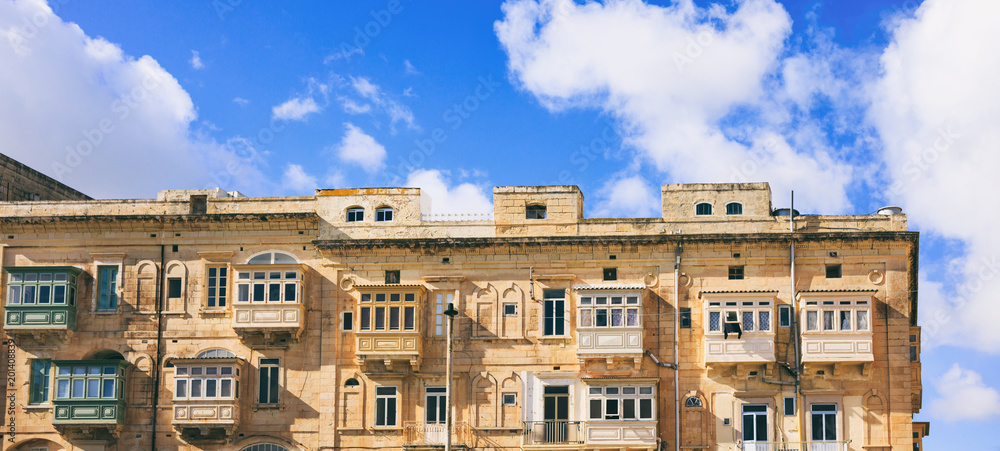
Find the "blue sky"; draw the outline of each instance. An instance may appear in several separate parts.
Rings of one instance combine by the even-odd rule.
[[[990,226],[998,219],[986,194],[996,192],[1000,112],[1000,33],[991,21],[1000,8],[996,1],[787,1],[573,2],[568,0],[280,2],[217,0],[163,2],[0,0],[0,134],[7,154],[93,196],[105,198],[154,197],[157,190],[221,186],[255,196],[311,194],[314,188],[416,185],[431,193],[435,213],[490,211],[492,185],[577,184],[586,193],[588,216],[658,216],[660,184],[682,182],[769,181],[776,206],[787,205],[788,190],[796,190],[796,208],[809,213],[870,213],[885,205],[900,205],[909,215],[911,229],[921,231],[921,321],[925,328],[923,364],[924,410],[916,419],[933,421],[928,447],[997,448],[987,431],[1000,426],[999,332],[992,321],[1000,309],[988,294],[999,288],[1000,243]]]

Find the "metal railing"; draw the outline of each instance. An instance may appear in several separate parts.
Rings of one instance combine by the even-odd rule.
[[[530,421],[524,423],[523,438],[523,445],[530,445],[571,444],[580,444],[584,442],[584,438],[582,432],[582,422],[576,421],[565,421],[554,420],[550,421]]]
[[[404,425],[404,444],[409,446],[418,445],[444,445],[447,437],[446,429],[446,425],[442,423],[406,422]],[[457,422],[452,425],[452,445],[468,444],[471,430],[466,422]]]
[[[458,214],[421,214],[421,221],[487,221],[493,220],[493,213],[460,213]]]
[[[849,447],[850,441],[809,441],[807,442],[738,442],[737,449],[741,451],[849,451]]]

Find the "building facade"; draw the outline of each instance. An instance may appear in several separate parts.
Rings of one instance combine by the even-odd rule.
[[[896,208],[855,216],[793,216],[772,207],[768,184],[663,185],[662,218],[584,219],[582,193],[575,186],[495,187],[493,215],[435,216],[421,190],[408,188],[319,190],[311,197],[249,198],[220,190],[163,191],[156,200],[19,202],[0,203],[2,290],[10,367],[4,451],[177,450],[290,451],[352,449],[442,449],[448,435],[455,449],[594,450],[911,450],[918,431],[911,419],[921,406],[919,329],[916,325],[917,235]],[[453,374],[449,385],[446,374],[450,322]]]

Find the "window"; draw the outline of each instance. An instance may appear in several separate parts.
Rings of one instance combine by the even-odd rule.
[[[654,390],[652,386],[593,386],[588,388],[589,418],[593,420],[610,420],[614,421],[629,420],[652,420],[654,416]]]
[[[389,222],[393,221],[393,209],[389,207],[381,207],[376,210],[376,217],[375,222]]]
[[[98,302],[97,309],[100,311],[112,311],[117,309],[117,295],[116,291],[117,287],[118,266],[98,266]]]
[[[228,268],[224,266],[219,267],[207,267],[207,308],[221,308],[226,307],[227,303],[228,288]]]
[[[700,203],[696,204],[696,215],[713,215],[713,209],[712,204],[705,202]]]
[[[427,423],[436,424],[445,423],[447,410],[446,391],[446,387],[427,387],[425,390],[426,399],[425,410],[425,419]]]
[[[729,280],[740,280],[744,279],[744,266],[730,266],[728,270],[728,276]]]
[[[359,331],[401,331],[415,331],[416,321],[417,293],[383,292],[366,292],[361,294],[361,300],[359,308],[359,314],[360,320]],[[352,330],[347,328],[348,312],[345,312],[344,321],[345,330]]]
[[[805,313],[806,332],[813,333],[864,332],[870,331],[869,316],[870,308],[869,301],[859,299],[837,300],[822,299],[824,300],[807,300],[803,309]]]
[[[276,270],[265,268],[237,271],[237,303],[298,303],[298,292],[300,291],[301,275],[298,270]]]
[[[106,362],[57,362],[56,389],[55,400],[84,399],[108,399],[117,400],[123,391],[125,370],[116,360]]]
[[[837,441],[837,426],[836,422],[837,410],[837,404],[813,404],[811,407],[811,436],[813,441]]]
[[[548,336],[561,336],[565,335],[565,290],[551,289],[545,289],[543,295],[544,299],[543,316],[543,335]]]
[[[182,365],[178,364],[175,368],[175,374],[174,379],[175,383],[174,400],[213,399],[233,399],[238,397],[238,384],[239,370],[234,364],[188,365]]]
[[[288,451],[287,448],[276,444],[266,443],[264,444],[255,444],[242,449],[241,451]]]
[[[578,310],[578,326],[584,328],[625,327],[640,327],[640,294],[633,292],[622,292],[613,291],[607,292],[588,293],[579,297]]]
[[[347,331],[351,331],[354,329],[353,322],[354,322],[353,317],[353,311],[347,311],[342,313],[342,330]]]
[[[276,358],[260,358],[259,362],[258,399],[258,404],[278,404],[279,382],[279,373],[280,359]]]
[[[39,306],[57,305],[75,305],[75,293],[77,277],[81,270],[73,267],[51,267],[49,268],[9,268],[7,305]]]
[[[180,298],[182,295],[182,279],[178,278],[168,278],[168,298]]]
[[[779,322],[779,327],[790,327],[791,313],[791,306],[778,306]]]
[[[346,222],[362,222],[364,219],[364,208],[348,208],[347,213]]]
[[[726,215],[743,215],[743,205],[738,202],[731,202],[726,204]]]
[[[842,268],[841,264],[830,264],[826,266],[826,278],[830,279],[831,278],[842,278]]]
[[[614,281],[618,280],[617,268],[603,268],[603,281]]]
[[[397,387],[393,386],[376,387],[376,401],[375,426],[387,427],[396,426],[397,422]]]
[[[517,397],[515,393],[504,393],[502,396],[502,402],[504,406],[515,406],[517,403]]]
[[[384,284],[400,284],[400,270],[386,270],[384,274]]]
[[[444,336],[445,332],[444,327],[444,310],[448,304],[452,303],[453,297],[453,293],[437,293],[434,308],[434,336]]]
[[[688,307],[680,307],[679,310],[679,327],[681,328],[690,329],[692,320],[691,313],[691,309]]]
[[[744,333],[754,334],[771,332],[771,320],[772,302],[768,300],[732,300],[720,301],[710,300],[707,307],[708,315],[707,334],[714,335],[723,335],[723,338],[728,338],[729,334],[735,333],[739,340]]]
[[[910,346],[909,349],[910,357],[910,361],[913,362],[917,362],[918,360],[919,353],[918,352],[917,346]]]
[[[685,400],[685,407],[692,407],[694,408],[703,407],[703,403],[701,399],[699,397],[695,396],[691,396]]]
[[[546,219],[546,207],[543,205],[526,205],[526,219]]]
[[[30,393],[29,400],[29,404],[41,404],[49,402],[49,389],[51,361],[47,359],[31,359],[30,385],[29,389]]]
[[[783,416],[796,416],[795,403],[795,397],[783,397]]]
[[[517,312],[517,304],[513,303],[507,303],[503,304],[503,312],[504,316],[516,316]]]
[[[360,386],[360,384],[358,380],[354,378],[350,378],[345,381],[345,387],[355,387]]]

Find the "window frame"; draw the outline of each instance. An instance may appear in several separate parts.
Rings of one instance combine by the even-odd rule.
[[[50,401],[51,380],[52,370],[51,372],[52,363],[51,359],[30,359],[29,370],[29,405],[47,405]]]
[[[547,219],[547,208],[545,204],[527,204],[525,207],[525,219],[530,220],[542,220]]]
[[[714,215],[714,207],[712,203],[706,201],[703,201],[695,203],[695,216],[710,216]],[[703,206],[707,206],[707,211],[701,207]]]
[[[358,333],[415,333],[419,330],[418,325],[420,320],[419,311],[422,291],[415,287],[406,287],[392,286],[392,289],[385,289],[371,288],[360,291],[360,298],[356,304],[358,326],[352,330]]]
[[[75,306],[78,276],[82,271],[75,267],[5,267],[8,273],[7,282],[5,304],[9,306],[45,307],[54,306]],[[48,287],[48,302],[39,302],[41,287]],[[25,303],[24,298],[26,291],[25,287],[32,287],[32,302]],[[59,302],[58,288],[62,288],[61,302]],[[48,280],[42,280],[44,275],[49,275]],[[64,276],[64,280],[58,280],[60,276]]]
[[[725,204],[725,212],[726,216],[740,216],[744,215],[744,203],[737,201],[732,201]],[[736,210],[729,208],[732,206],[738,206],[738,212],[731,212],[731,210]]]
[[[78,361],[52,361],[56,369],[54,377],[54,394],[49,398],[53,401],[75,401],[84,400],[107,401],[120,401],[124,399],[125,393],[125,382],[127,361],[121,360],[82,360]],[[93,396],[88,395],[92,382],[97,382],[98,396]],[[112,382],[113,396],[104,396],[108,381]],[[83,396],[75,396],[77,381],[81,381],[80,390]],[[60,391],[64,385],[66,392],[66,396],[60,396]],[[95,367],[99,371],[96,373],[92,372]],[[113,369],[109,374],[108,369]],[[76,372],[79,367],[80,372]]]
[[[576,294],[577,300],[576,306],[577,330],[592,330],[639,329],[643,328],[642,294],[641,290],[606,290],[582,292],[578,290]],[[620,312],[620,325],[615,325],[615,311]],[[599,324],[603,314],[603,325]],[[635,312],[634,316],[630,313]]]
[[[240,265],[229,273],[235,275],[234,285],[236,289],[233,305],[246,306],[279,305],[295,305],[303,303],[302,295],[304,282],[304,271],[301,264],[274,264],[270,265]],[[277,294],[278,300],[272,300],[275,288],[271,286],[277,286]],[[292,300],[288,300],[289,287],[292,287]],[[276,273],[279,277],[273,277]],[[262,299],[257,299],[259,295]]]
[[[256,400],[258,405],[280,405],[281,399],[281,357],[259,357],[258,362],[257,396]],[[267,384],[265,389],[265,379]],[[262,400],[266,396],[266,400]],[[265,373],[266,370],[269,374]]]
[[[205,309],[226,309],[229,305],[229,298],[231,293],[229,287],[230,280],[233,273],[227,264],[213,264],[205,266]]]
[[[745,280],[745,265],[729,265],[728,268],[728,280]]]
[[[825,273],[826,279],[839,279],[843,277],[843,271],[842,264],[838,263],[834,264],[825,264]]]
[[[872,297],[866,297],[852,296],[848,297],[847,296],[821,296],[804,298],[801,310],[802,333],[809,335],[871,334],[873,330],[872,317],[872,305],[874,301]],[[858,327],[862,317],[867,327],[862,329]],[[844,314],[848,314],[848,325],[845,329]],[[827,328],[826,318],[831,318],[831,324]],[[811,317],[814,321],[810,322]]]
[[[386,206],[378,207],[375,212],[375,222],[392,222],[394,218],[394,211],[392,207]]]
[[[543,307],[540,312],[540,321],[542,336],[546,338],[560,338],[569,336],[568,313],[568,301],[565,289],[545,289],[543,292]],[[550,297],[550,295],[555,296],[557,292],[562,292],[561,297]]]
[[[793,313],[792,312],[792,307],[788,305],[778,305],[778,327],[785,328],[790,327]]]
[[[586,391],[586,404],[587,408],[586,417],[588,421],[632,422],[655,421],[657,417],[656,394],[657,390],[655,384],[603,384],[601,385],[588,385]],[[629,409],[632,413],[632,418],[625,418]],[[643,409],[648,409],[648,415],[643,415]],[[631,404],[630,409],[626,406]]]
[[[399,387],[394,385],[381,385],[375,387],[374,420],[374,427],[379,428],[394,428],[398,427],[399,407]],[[380,389],[384,392],[391,388],[393,393],[379,393]],[[382,414],[380,416],[380,408]]]
[[[734,322],[729,320],[729,315],[735,312],[735,322],[739,323],[743,336],[756,336],[773,335],[775,331],[774,316],[775,298],[771,296],[749,296],[745,295],[736,297],[713,297],[705,300],[705,323],[703,329],[706,337],[725,337],[725,324]],[[753,327],[749,330],[745,326],[746,313],[752,313]],[[768,328],[761,330],[760,325],[766,316]],[[717,323],[718,330],[713,330],[713,322]]]
[[[95,283],[96,297],[96,311],[111,312],[117,311],[119,303],[117,290],[119,282],[120,270],[120,265],[97,265],[97,279]]]
[[[234,400],[239,399],[240,364],[236,358],[225,358],[223,359],[206,359],[202,362],[195,361],[179,362],[174,363],[173,401],[222,400]],[[215,383],[215,396],[208,396],[210,381]],[[193,396],[195,382],[199,382],[199,396]],[[229,386],[229,396],[222,395],[227,381]],[[184,389],[179,388],[183,382]],[[229,369],[227,375],[225,369]],[[184,394],[180,395],[183,390]]]
[[[356,222],[364,222],[365,210],[363,207],[350,207],[345,210],[345,222],[351,223]]]

